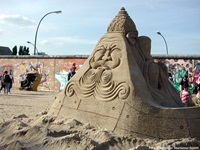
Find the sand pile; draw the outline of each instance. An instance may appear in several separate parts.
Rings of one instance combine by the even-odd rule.
[[[79,121],[72,118],[69,118],[67,114],[63,117],[48,116],[47,113],[48,110],[51,106],[57,95],[57,93],[51,92],[46,92],[36,91],[38,92],[13,90],[11,94],[5,97],[2,92],[0,95],[0,150],[63,150],[75,150],[73,149],[82,150],[112,150],[145,149],[165,149],[171,147],[183,148],[192,149],[199,149],[200,143],[200,139],[183,139],[159,140],[153,140],[137,138],[132,136],[124,135],[119,135],[112,132],[106,129],[98,128],[89,124],[84,124]]]
[[[194,149],[199,149],[200,145],[200,140],[196,139],[174,139],[162,141],[136,138],[131,136],[118,135],[108,130],[104,129],[96,128],[89,124],[84,124],[75,119],[69,118],[50,116],[46,115],[44,111],[35,117],[29,118],[24,114],[15,117],[11,120],[5,121],[0,123],[0,149],[11,150],[48,150],[75,150],[73,149],[82,150],[125,150],[132,149],[130,150],[139,149],[161,149],[174,148],[181,149],[179,148]]]

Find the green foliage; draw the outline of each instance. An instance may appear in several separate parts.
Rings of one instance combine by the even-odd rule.
[[[18,55],[19,53],[19,55],[23,55],[23,46],[20,46],[19,49]]]
[[[30,55],[29,52],[29,47],[24,46],[21,46],[20,45],[19,50],[18,54],[21,55]]]
[[[24,55],[30,55],[29,52],[29,47],[26,48],[24,45]]]
[[[17,46],[15,45],[12,50],[12,55],[17,55]]]

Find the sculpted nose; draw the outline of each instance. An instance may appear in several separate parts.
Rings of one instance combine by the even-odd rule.
[[[110,54],[109,50],[106,50],[106,51],[103,57],[101,58],[104,60],[110,60]]]

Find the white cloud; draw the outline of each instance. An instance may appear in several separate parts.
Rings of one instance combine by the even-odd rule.
[[[94,44],[98,41],[92,40],[90,40],[82,39],[78,37],[63,37],[61,38],[60,39],[60,40],[66,43],[79,44]]]
[[[58,45],[73,44],[77,44],[92,45],[97,43],[97,41],[95,40],[90,40],[82,39],[78,37],[55,37],[57,38],[53,38],[46,40],[41,41],[40,44],[50,45],[49,44],[54,45]]]
[[[0,14],[0,24],[3,24],[13,26],[22,27],[26,27],[35,26],[36,23],[32,20],[26,17],[25,17],[18,15],[1,14]]]
[[[4,31],[0,29],[0,34],[1,36],[4,32]]]

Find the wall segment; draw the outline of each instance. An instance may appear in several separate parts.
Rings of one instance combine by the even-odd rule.
[[[13,56],[11,55],[7,56],[3,55],[2,57],[0,54],[0,74],[1,74],[6,70],[10,70],[11,68],[14,72],[14,74],[15,82],[13,86],[15,88],[19,88],[20,84],[20,82],[24,77],[25,73],[37,70],[40,74],[42,78],[41,82],[39,86],[38,90],[51,91],[60,91],[64,88],[68,81],[67,80],[67,75],[70,68],[74,61],[76,63],[77,67],[77,71],[78,71],[88,57],[88,55],[84,55],[54,56]],[[184,70],[189,73],[190,81],[193,81],[196,72],[197,75],[199,71],[200,73],[200,55],[152,55],[153,57],[154,58],[165,63],[168,68],[169,71],[175,76],[176,73],[181,74],[182,70]]]

